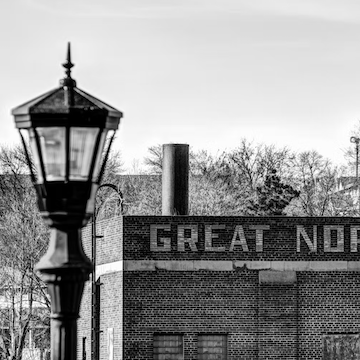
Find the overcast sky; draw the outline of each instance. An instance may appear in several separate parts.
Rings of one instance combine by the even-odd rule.
[[[283,146],[299,151],[315,149],[335,162],[343,161],[343,150],[350,145],[349,138],[360,118],[360,1],[355,0],[52,0],[7,0],[0,3],[1,85],[0,90],[1,144],[13,144],[20,141],[10,113],[11,109],[57,86],[65,71],[60,65],[65,61],[67,41],[71,41],[73,69],[72,74],[79,88],[110,104],[124,113],[115,148],[120,149],[127,166],[135,159],[142,159],[149,146],[172,142],[187,143],[195,149],[219,150],[232,149],[238,145],[241,138]]]

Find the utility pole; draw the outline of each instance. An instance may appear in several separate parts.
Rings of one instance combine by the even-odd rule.
[[[351,144],[352,143],[355,143],[356,159],[356,167],[355,172],[356,182],[357,196],[358,200],[359,212],[360,214],[360,198],[359,179],[359,173],[358,169],[359,161],[359,146],[360,138],[352,136],[350,139]]]

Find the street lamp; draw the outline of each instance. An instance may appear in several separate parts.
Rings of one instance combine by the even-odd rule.
[[[353,136],[350,138],[350,142],[353,143],[355,143],[356,153],[356,181],[358,181],[358,172],[359,156],[359,146],[360,138],[358,138]]]
[[[355,170],[356,178],[356,187],[358,194],[359,212],[360,210],[360,198],[359,179],[358,167],[359,163],[359,146],[360,138],[352,136],[350,139],[351,144],[352,143],[355,143],[356,157],[356,172]]]
[[[68,43],[67,60],[63,65],[66,70],[66,77],[60,81],[60,86],[16,108],[12,112],[23,143],[31,175],[38,198],[38,205],[42,216],[51,227],[50,240],[48,250],[36,267],[47,284],[51,300],[51,356],[53,360],[76,360],[77,350],[77,321],[84,285],[92,270],[92,263],[84,253],[81,242],[81,231],[93,214],[96,191],[101,180],[112,141],[121,119],[122,113],[78,88],[75,81],[71,77],[71,68],[75,65],[71,64],[70,45]]]
[[[91,240],[92,249],[91,254],[93,266],[91,283],[92,287],[91,320],[91,360],[99,360],[99,313],[98,309],[99,305],[98,298],[100,285],[96,275],[96,266],[97,244],[96,239],[104,237],[101,235],[97,235],[96,224],[98,212],[100,207],[96,209],[96,197],[95,202],[94,212],[92,220],[92,233]],[[122,214],[123,197],[122,193],[118,187],[113,184],[107,183],[102,184],[98,187],[95,197],[101,188],[108,188],[113,190],[117,195],[120,207],[120,214]]]

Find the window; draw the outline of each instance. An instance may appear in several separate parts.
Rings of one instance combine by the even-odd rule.
[[[323,339],[324,343],[324,349],[323,360],[332,360],[355,359],[360,359],[360,334],[348,334],[344,333],[342,334],[330,334],[324,335]]]
[[[183,360],[183,336],[180,334],[154,334],[153,350],[154,356],[154,360]]]
[[[227,348],[227,335],[223,334],[200,334],[198,337],[198,360],[226,360]]]

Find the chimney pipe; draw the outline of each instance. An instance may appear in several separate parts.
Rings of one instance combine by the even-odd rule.
[[[166,216],[181,215],[188,215],[188,198],[189,162],[189,145],[185,144],[163,144],[163,151],[162,176],[162,215]]]

